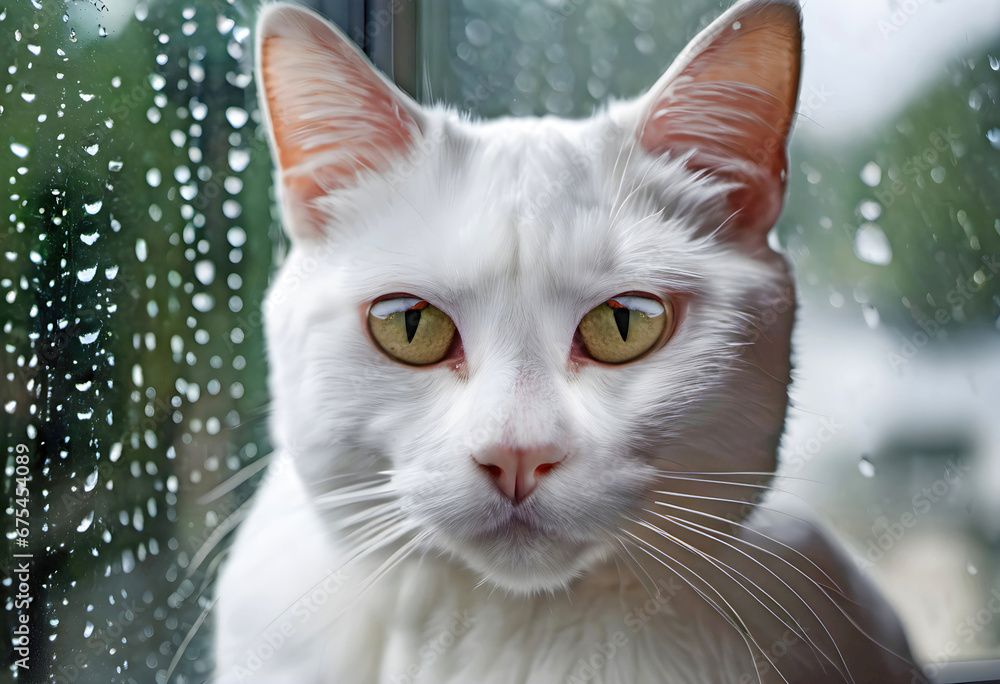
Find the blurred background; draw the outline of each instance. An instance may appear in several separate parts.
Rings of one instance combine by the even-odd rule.
[[[6,224],[0,236],[0,363],[6,529],[3,578],[6,624],[15,626],[13,553],[32,553],[32,670],[18,672],[10,639],[1,647],[18,682],[205,682],[210,670],[211,584],[225,545],[267,463],[265,362],[259,302],[284,249],[273,201],[271,169],[252,82],[254,2],[23,1],[0,7],[0,51],[6,71],[0,87],[0,179]],[[958,676],[963,661],[1000,658],[1000,4],[995,0],[811,0],[805,5],[806,69],[794,142],[789,204],[771,239],[793,262],[801,290],[795,384],[778,489],[821,514],[901,612],[920,661],[943,682]],[[730,4],[717,0],[323,0],[312,5],[343,26],[388,74],[423,102],[445,102],[481,117],[538,115],[585,116],[610,98],[634,96],[652,84],[686,42]],[[14,526],[16,449],[21,443],[30,451],[28,547],[20,547]]]

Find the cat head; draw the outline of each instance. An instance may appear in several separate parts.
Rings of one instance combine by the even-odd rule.
[[[785,414],[794,301],[787,264],[768,247],[767,234],[781,212],[787,180],[787,142],[798,92],[801,51],[800,14],[795,0],[752,0],[738,3],[696,38],[648,93],[582,120],[531,118],[472,121],[447,108],[420,106],[378,73],[339,30],[307,10],[279,3],[264,8],[257,30],[257,77],[290,249],[265,301],[275,444],[290,454],[332,530],[354,527],[355,541],[415,539],[414,547],[444,551],[501,587],[526,592],[562,587],[602,559],[649,538],[641,523],[667,497],[693,515],[739,518],[746,513],[708,498],[742,501],[756,490],[750,485],[719,490],[705,473],[754,473],[740,482],[764,483],[773,468]]]

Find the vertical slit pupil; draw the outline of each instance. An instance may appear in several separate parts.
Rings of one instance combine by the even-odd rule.
[[[421,317],[422,310],[418,309],[411,309],[404,312],[405,329],[408,343],[411,343],[417,330]]]
[[[623,341],[627,342],[628,330],[629,330],[630,310],[626,308],[615,308],[613,311],[615,320],[619,331]]]

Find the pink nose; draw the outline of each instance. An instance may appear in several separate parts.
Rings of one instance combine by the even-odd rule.
[[[478,464],[489,473],[505,496],[515,503],[526,499],[535,488],[540,478],[560,463],[565,457],[565,453],[551,447],[527,448],[529,449],[496,447],[473,457]]]

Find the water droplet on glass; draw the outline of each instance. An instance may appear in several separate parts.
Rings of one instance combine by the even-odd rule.
[[[71,32],[70,33],[69,38],[71,42],[77,42],[77,38],[75,28],[71,28]]]
[[[967,565],[966,569],[969,575],[974,575],[978,574],[978,569],[975,565],[970,562]]]
[[[235,25],[235,21],[222,15],[218,15],[217,20],[217,28],[220,34],[224,35],[231,31]]]
[[[102,200],[98,200],[93,203],[88,204],[84,204],[84,208],[86,213],[90,215],[95,215],[100,212],[103,205]]]
[[[84,638],[89,638],[94,630],[94,624],[87,620],[83,634]]]
[[[226,109],[225,115],[228,121],[235,128],[240,128],[246,124],[249,116],[245,110],[239,107],[230,107]]]
[[[88,102],[94,99],[95,95],[94,94],[86,93],[79,93],[79,97],[85,102]]]
[[[95,513],[92,510],[81,522],[77,527],[77,531],[80,532],[86,531],[89,528],[93,522]]]
[[[96,155],[99,150],[99,144],[96,143],[91,145],[83,147],[87,154],[92,156]]]
[[[869,328],[874,329],[878,327],[880,322],[880,316],[878,310],[870,304],[867,303],[862,305],[862,313],[865,321]]]
[[[873,478],[876,473],[875,467],[874,465],[867,455],[863,455],[859,461],[859,470],[862,476],[866,478]]]
[[[152,168],[147,171],[146,176],[146,180],[149,185],[154,188],[159,186],[161,182],[161,175],[160,171],[156,168]]]
[[[39,55],[41,51],[41,47],[37,45],[28,44],[27,47],[28,50],[37,56],[38,55]]]
[[[98,27],[98,36],[103,38],[107,36],[108,34],[106,28],[99,24]]]
[[[882,176],[882,169],[876,162],[872,161],[866,164],[863,168],[860,175],[863,182],[870,187],[876,187],[880,184]]]
[[[77,275],[78,279],[82,282],[89,282],[93,279],[95,275],[97,270],[97,266],[88,268],[77,271]]]
[[[120,160],[113,160],[108,162],[108,167],[109,171],[116,172],[120,171],[123,167],[123,162]]]
[[[867,221],[875,221],[882,215],[882,205],[873,200],[863,200],[859,206],[859,210],[863,218]]]
[[[465,28],[465,34],[470,44],[476,47],[485,47],[490,41],[492,37],[492,29],[484,20],[476,18],[469,22]]]
[[[876,265],[886,265],[892,262],[892,249],[883,231],[876,223],[865,223],[857,231],[855,237],[854,250],[857,257],[864,262]]]
[[[35,94],[32,92],[26,90],[20,94],[23,100],[29,103],[33,102],[35,99]]]
[[[93,245],[99,237],[99,232],[95,232],[90,234],[82,234],[80,237],[81,241],[88,245]]]
[[[228,159],[230,167],[233,171],[239,173],[246,169],[250,161],[250,154],[247,150],[230,149],[228,155]]]
[[[22,144],[18,143],[11,143],[10,148],[13,153],[20,158],[24,158],[28,155],[29,151],[28,147]]]
[[[988,56],[990,67],[995,71],[1000,71],[1000,59],[994,56],[990,55]]]
[[[986,134],[987,138],[993,147],[1000,150],[1000,128],[992,128]]]

